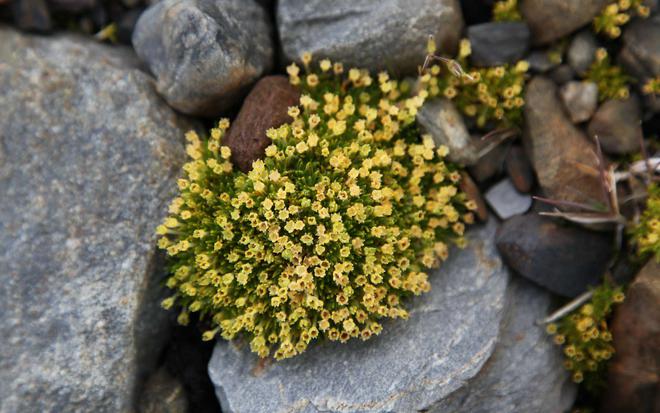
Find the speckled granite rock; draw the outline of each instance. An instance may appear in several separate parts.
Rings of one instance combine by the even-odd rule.
[[[416,74],[418,67],[425,59],[427,36],[434,35],[441,51],[452,56],[462,33],[463,21],[459,0],[386,0],[378,2],[377,7],[372,0],[282,0],[277,3],[277,21],[284,61],[299,60],[302,52],[310,52],[317,58],[325,57],[341,62],[348,67],[354,66],[377,70],[387,70],[398,76]]]
[[[273,66],[273,30],[265,10],[253,0],[164,0],[154,4],[142,14],[136,25],[133,35],[133,44],[137,53],[156,77],[158,90],[172,107],[184,113],[212,117],[237,104],[253,83]]]
[[[496,225],[493,221],[484,227],[469,231],[470,246],[462,251],[454,250],[448,261],[431,277],[432,291],[415,299],[410,305],[410,319],[404,322],[387,323],[381,335],[365,342],[354,340],[346,344],[328,342],[314,346],[299,356],[269,365],[256,376],[252,373],[258,359],[246,347],[238,348],[233,343],[218,341],[209,366],[209,372],[224,413],[258,412],[411,412],[429,408],[461,387],[478,373],[494,349],[502,316],[509,277],[498,256],[493,242]]]
[[[173,194],[175,178],[184,159],[182,132],[192,126],[176,115],[157,95],[149,76],[135,68],[137,61],[129,48],[103,46],[93,40],[70,36],[44,38],[19,34],[0,27],[0,213],[0,378],[0,411],[4,413],[43,412],[133,412],[139,378],[151,367],[162,345],[166,313],[158,307],[161,291],[153,229],[166,213],[165,205]]]
[[[429,413],[517,413],[521,412],[552,413],[569,411],[576,396],[576,388],[562,364],[563,357],[557,346],[552,343],[542,326],[536,325],[536,321],[545,317],[550,311],[551,296],[527,281],[514,277],[509,287],[507,310],[498,342],[493,354],[476,377],[472,379],[463,387],[429,410]]]

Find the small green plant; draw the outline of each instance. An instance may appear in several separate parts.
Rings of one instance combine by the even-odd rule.
[[[512,21],[521,21],[522,17],[519,11],[518,6],[518,0],[503,0],[501,1],[496,1],[493,6],[493,21],[499,22]]]
[[[639,254],[644,255],[649,255],[654,256],[657,261],[660,261],[660,186],[654,183],[648,187],[648,196],[645,209],[641,216],[640,221],[637,225],[632,228],[632,234],[637,245]]]
[[[633,79],[626,74],[621,67],[612,64],[609,56],[607,52],[603,47],[596,50],[594,61],[585,75],[585,79],[589,80],[597,84],[598,90],[599,101],[604,101],[610,99],[627,99],[630,93],[628,85]]]
[[[621,26],[625,25],[634,15],[642,17],[648,17],[650,13],[649,7],[644,5],[644,0],[618,0],[606,6],[598,16],[594,18],[593,25],[595,33],[603,33],[612,39],[617,38],[621,35]]]
[[[467,59],[471,52],[471,47],[468,39],[463,39],[460,43],[459,53],[454,63],[465,73],[457,77],[456,71],[443,68],[439,65],[433,65],[421,79],[429,83],[429,93],[430,97],[441,96],[453,100],[459,110],[465,115],[475,120],[478,127],[483,128],[492,123],[499,127],[519,126],[522,121],[522,108],[524,104],[523,94],[525,82],[525,74],[529,67],[527,61],[521,61],[512,66],[506,65],[489,68],[470,68]],[[431,44],[428,52],[432,55],[436,45]]]
[[[646,95],[660,95],[660,76],[656,76],[655,78],[651,78],[647,80],[647,82],[643,85],[642,90],[642,92]]]
[[[562,346],[565,357],[564,367],[571,372],[573,381],[577,383],[583,382],[588,390],[596,391],[604,385],[604,378],[607,362],[615,352],[612,342],[612,336],[607,323],[607,319],[614,305],[623,302],[624,296],[621,287],[614,287],[605,282],[594,290],[591,300],[556,323],[547,324],[546,332],[552,336],[555,344]]]
[[[472,222],[475,205],[456,189],[461,174],[443,158],[449,153],[445,146],[435,147],[431,136],[419,136],[414,117],[428,93],[425,81],[416,90],[381,73],[374,79],[367,71],[353,68],[345,72],[341,64],[322,59],[317,70],[311,70],[311,55],[303,55],[304,73],[294,63],[287,68],[291,83],[303,89],[299,106],[288,108],[292,122],[266,132],[272,143],[266,150],[264,159],[255,161],[247,175],[231,167],[231,150],[221,143],[229,122],[222,119],[207,139],[189,131],[187,153],[193,159],[183,167],[186,176],[178,181],[180,193],[169,208],[171,214],[157,230],[160,245],[170,256],[172,276],[166,282],[174,294],[162,302],[164,308],[180,307],[179,323],[188,323],[190,313],[198,313],[214,326],[202,335],[206,341],[219,334],[226,340],[242,335],[260,357],[289,358],[304,351],[316,337],[344,342],[355,336],[365,340],[381,332],[383,318],[408,318],[404,299],[430,290],[426,271],[447,258],[450,244],[465,245],[464,224]]]

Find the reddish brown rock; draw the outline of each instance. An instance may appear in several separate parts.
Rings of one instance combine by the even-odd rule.
[[[507,173],[516,189],[521,192],[526,193],[530,192],[534,183],[533,171],[530,163],[522,147],[515,145],[510,148],[505,163]]]
[[[480,221],[486,221],[488,217],[488,211],[485,203],[481,193],[477,185],[468,174],[463,172],[461,175],[462,177],[459,185],[461,191],[467,195],[468,199],[472,200],[476,203],[477,207],[475,214]]]
[[[238,115],[223,140],[223,144],[231,148],[232,154],[232,161],[240,170],[247,173],[252,168],[252,162],[264,156],[265,148],[270,144],[270,140],[266,135],[266,131],[270,128],[279,126],[292,120],[287,113],[288,107],[295,106],[299,103],[300,94],[299,90],[290,84],[285,76],[268,76],[259,80],[246,98]]]
[[[557,96],[557,87],[551,80],[538,75],[529,82],[525,95],[525,120],[526,128],[523,141],[542,190],[547,197],[558,200],[578,202],[589,204],[605,204],[602,188],[599,177],[598,159],[594,143],[588,141],[586,136],[568,119]]]
[[[640,272],[628,290],[626,299],[616,311],[612,327],[616,354],[609,367],[608,387],[603,400],[602,413],[626,413],[630,412],[649,413],[660,413],[660,264],[652,258]]]

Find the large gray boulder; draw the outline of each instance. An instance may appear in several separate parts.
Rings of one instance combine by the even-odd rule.
[[[155,249],[154,229],[165,214],[184,155],[181,136],[191,125],[177,116],[157,95],[149,76],[136,68],[137,60],[128,48],[103,46],[90,39],[68,36],[45,38],[19,34],[4,27],[0,29],[0,196],[0,377],[0,413],[49,412],[132,412],[140,380],[155,362],[167,331],[166,313],[159,308],[162,281]]]
[[[209,366],[209,372],[224,412],[232,413],[255,412],[409,412],[427,409],[460,388],[478,373],[495,348],[504,306],[509,275],[499,259],[494,244],[495,223],[491,222],[484,227],[470,231],[470,246],[462,251],[455,250],[450,258],[431,277],[432,291],[415,299],[410,304],[410,320],[387,323],[381,335],[365,342],[354,340],[344,344],[328,342],[314,346],[300,356],[275,363],[256,376],[251,373],[259,360],[248,349],[225,341],[218,341]]]
[[[285,61],[299,60],[303,52],[310,52],[316,58],[326,57],[345,65],[376,70],[387,70],[399,76],[417,73],[417,68],[424,62],[428,35],[434,35],[441,52],[453,55],[463,28],[463,18],[458,0],[385,0],[375,4],[370,0],[280,0],[277,4],[277,24]]]
[[[157,78],[157,88],[170,105],[183,113],[213,117],[238,104],[253,83],[273,67],[273,29],[265,10],[255,0],[164,0],[154,4],[142,14],[135,27],[132,40],[136,52]]]

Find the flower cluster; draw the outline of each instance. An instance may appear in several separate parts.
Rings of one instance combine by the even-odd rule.
[[[650,13],[649,7],[644,5],[644,0],[618,0],[606,6],[598,16],[594,18],[593,26],[596,33],[603,33],[612,39],[620,37],[621,32],[621,26],[625,25],[634,15],[642,17],[648,17]]]
[[[645,209],[638,224],[633,229],[633,235],[637,244],[639,253],[643,255],[654,255],[656,260],[660,261],[660,187],[656,184],[651,184],[648,189],[648,197]]]
[[[493,21],[499,22],[506,21],[519,21],[523,19],[519,11],[518,6],[518,0],[502,0],[500,1],[496,1],[493,6]]]
[[[520,61],[512,66],[506,65],[488,68],[471,68],[468,64],[467,58],[471,53],[471,47],[467,38],[460,41],[459,52],[457,58],[449,63],[446,70],[439,65],[433,65],[421,79],[428,84],[429,97],[443,96],[454,101],[458,109],[465,115],[475,120],[477,127],[483,128],[491,123],[498,127],[519,126],[522,121],[522,108],[524,104],[523,94],[525,83],[525,75],[529,67],[527,61]],[[462,69],[457,77],[457,70],[452,70],[453,65]],[[430,50],[435,49],[432,44]]]
[[[184,166],[185,176],[178,181],[180,195],[170,204],[170,215],[157,230],[160,245],[170,256],[172,275],[166,283],[175,293],[163,302],[163,307],[181,306],[179,321],[187,324],[190,313],[198,313],[213,325],[202,337],[208,341],[219,333],[225,340],[241,336],[249,340],[250,348],[261,357],[289,358],[304,351],[313,339],[322,338],[344,342],[351,338],[367,339],[381,332],[383,318],[408,318],[404,303],[407,297],[429,291],[430,287],[426,271],[447,258],[450,244],[465,245],[464,224],[472,222],[475,205],[456,189],[461,174],[444,159],[449,149],[435,146],[430,136],[420,136],[413,120],[428,93],[423,87],[414,91],[383,73],[374,78],[366,71],[353,68],[345,72],[341,64],[322,60],[317,71],[310,70],[311,56],[303,55],[304,70],[292,63],[287,69],[291,83],[303,89],[299,105],[288,109],[293,122],[266,131],[273,143],[266,148],[264,159],[255,161],[247,175],[231,167],[231,150],[221,143],[229,122],[223,119],[206,140],[188,132],[187,154],[193,159]]]
[[[646,95],[660,95],[660,76],[656,76],[655,78],[651,78],[647,80],[647,82],[643,85],[642,89],[642,93]]]
[[[589,80],[597,84],[598,88],[598,94],[600,102],[610,99],[627,99],[629,96],[629,90],[628,85],[633,78],[624,73],[622,68],[611,63],[610,58],[607,52],[603,47],[596,50],[594,61],[585,75],[585,79]]]
[[[580,383],[584,380],[588,388],[595,389],[602,384],[603,375],[606,370],[606,361],[610,359],[615,351],[612,342],[612,336],[607,323],[607,317],[611,312],[614,304],[623,302],[624,296],[621,287],[612,287],[607,282],[593,290],[593,295],[590,301],[557,323],[548,324],[546,331],[553,336],[554,343],[562,346],[565,357],[564,367],[572,372],[573,382]]]

